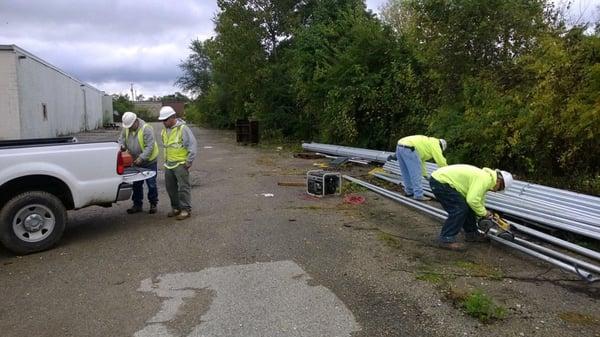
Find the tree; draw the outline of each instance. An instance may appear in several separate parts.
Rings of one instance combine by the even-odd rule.
[[[181,69],[183,74],[176,80],[175,85],[181,88],[183,91],[191,93],[193,95],[200,95],[207,92],[212,82],[212,65],[209,57],[208,50],[211,41],[207,40],[203,42],[198,40],[193,40],[189,48],[192,52],[187,59],[179,64],[179,68]]]
[[[120,113],[121,114],[128,111],[132,111],[134,107],[132,102],[130,100],[128,94],[114,94],[112,95],[113,101],[113,109]]]
[[[188,102],[190,99],[185,95],[179,92],[176,92],[173,94],[163,96],[159,99],[157,100],[164,101],[169,101],[184,102]]]

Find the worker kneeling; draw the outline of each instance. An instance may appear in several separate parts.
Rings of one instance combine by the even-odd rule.
[[[432,173],[430,181],[431,188],[436,198],[447,212],[448,216],[442,228],[438,241],[439,247],[454,250],[464,250],[464,245],[455,240],[462,227],[465,233],[465,241],[470,242],[484,241],[486,237],[477,230],[476,217],[492,218],[493,214],[485,208],[485,196],[487,191],[499,191],[508,189],[514,180],[509,172],[485,168],[481,169],[470,165],[459,164],[440,168]]]

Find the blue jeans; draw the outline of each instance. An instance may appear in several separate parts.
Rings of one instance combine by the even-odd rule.
[[[147,193],[148,200],[151,205],[156,205],[158,202],[158,195],[156,179],[156,175],[153,177],[145,180],[148,188],[148,195]],[[143,203],[143,187],[144,181],[138,181],[133,183],[133,193],[132,198],[134,206],[138,207],[142,207]],[[157,172],[157,163],[156,162],[143,166],[139,166],[140,168],[147,169]]]
[[[456,237],[462,227],[466,233],[474,233],[477,231],[476,220],[476,216],[467,203],[464,197],[457,191],[449,185],[441,183],[432,177],[430,180],[430,186],[436,198],[441,204],[448,214],[448,217],[443,226],[440,234],[439,241],[448,243],[456,241]]]
[[[401,146],[397,146],[396,151],[397,158],[402,177],[405,193],[408,195],[413,195],[417,199],[423,197],[422,178],[422,163],[416,150],[412,150]]]

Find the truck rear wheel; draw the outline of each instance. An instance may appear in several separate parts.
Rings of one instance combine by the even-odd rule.
[[[26,254],[44,250],[53,246],[61,237],[64,231],[67,218],[66,209],[60,199],[50,193],[42,191],[30,191],[19,194],[8,201],[4,206],[0,212],[0,242],[8,249],[14,253],[19,254]]]

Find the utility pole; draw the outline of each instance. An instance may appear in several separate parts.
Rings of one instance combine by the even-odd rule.
[[[131,90],[131,101],[135,101],[135,97],[134,92],[133,83],[131,83],[130,92]]]

